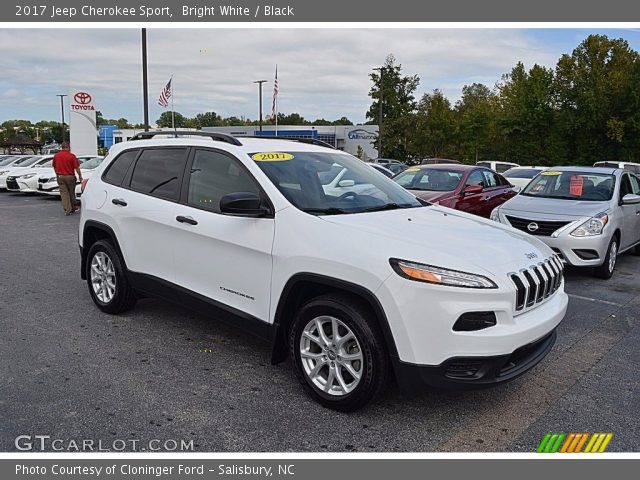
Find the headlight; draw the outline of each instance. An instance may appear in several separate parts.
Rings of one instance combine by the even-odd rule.
[[[37,175],[36,173],[33,173],[31,174],[24,175],[20,178],[27,180],[25,179],[29,179]]]
[[[390,263],[393,269],[401,276],[411,280],[448,286],[484,289],[490,289],[497,288],[496,284],[485,276],[442,268],[434,266],[421,264],[398,259],[390,259]]]
[[[608,212],[601,212],[596,215],[585,222],[571,232],[570,235],[576,237],[583,237],[594,236],[602,234],[603,230],[605,226],[608,222]]]
[[[496,208],[494,209],[493,209],[490,215],[490,220],[500,223],[499,210],[500,209]]]
[[[4,175],[10,172],[8,171],[10,170],[0,170],[0,175]]]

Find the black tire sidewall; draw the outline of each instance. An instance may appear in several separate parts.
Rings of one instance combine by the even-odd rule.
[[[604,279],[608,279],[612,277],[614,272],[617,265],[619,249],[619,244],[618,240],[616,236],[614,236],[609,243],[604,261],[602,265],[596,268],[596,272],[597,276]],[[616,255],[616,263],[612,271],[609,270],[609,264],[611,253],[612,247],[615,242],[617,248]]]
[[[123,309],[126,299],[128,284],[123,266],[119,254],[115,249],[108,241],[100,240],[95,243],[91,246],[87,256],[86,271],[87,283],[91,297],[98,308],[108,313],[119,313]],[[99,252],[103,252],[108,256],[113,265],[115,274],[115,293],[110,302],[106,303],[99,300],[93,290],[91,279],[91,264],[94,257]]]
[[[308,303],[299,310],[294,321],[290,336],[290,349],[297,374],[306,391],[315,399],[324,406],[338,410],[351,411],[359,408],[375,396],[379,386],[380,377],[384,375],[381,355],[386,355],[386,350],[380,348],[381,339],[376,337],[377,333],[371,330],[362,315],[348,306],[334,300],[324,299],[317,299]],[[314,318],[323,315],[332,316],[337,318],[350,328],[356,337],[363,355],[363,374],[360,382],[354,390],[348,394],[339,397],[327,394],[314,385],[304,370],[300,354],[300,340],[305,326]]]

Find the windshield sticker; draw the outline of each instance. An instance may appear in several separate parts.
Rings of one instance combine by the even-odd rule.
[[[261,152],[253,154],[251,158],[255,161],[271,162],[284,161],[288,161],[294,159],[294,155],[288,153],[276,152]]]
[[[415,172],[420,170],[420,168],[416,167],[411,167],[407,169],[406,168],[406,172]]]
[[[549,171],[549,170],[541,173],[541,175],[546,176],[557,176],[561,175],[561,172],[557,171]]]
[[[581,176],[571,176],[570,179],[570,195],[579,197],[582,196],[583,190],[583,177]]]

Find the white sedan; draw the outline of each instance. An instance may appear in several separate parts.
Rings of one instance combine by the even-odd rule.
[[[27,157],[16,162],[7,167],[2,167],[0,170],[0,189],[6,189],[12,191],[19,191],[20,188],[15,178],[31,174],[37,175],[38,171],[34,169],[46,166],[50,163],[53,157],[52,155],[36,155],[38,156]]]
[[[37,191],[39,193],[58,196],[60,195],[59,186],[57,182],[57,178],[52,168],[46,172],[41,173],[37,181],[37,185],[33,191]],[[86,184],[86,182],[94,174],[94,169],[102,163],[104,157],[77,157],[80,160],[83,179],[83,183]],[[76,195],[79,196],[82,192],[83,186],[80,182],[76,182]]]
[[[510,183],[520,189],[524,189],[531,181],[535,177],[540,173],[548,169],[548,167],[538,166],[518,166],[508,170],[502,174]]]

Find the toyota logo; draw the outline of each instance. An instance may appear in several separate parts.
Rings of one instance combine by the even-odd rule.
[[[539,228],[538,224],[534,222],[530,222],[532,223],[528,224],[527,228],[530,232],[534,232],[538,230]]]
[[[74,95],[74,101],[78,103],[84,105],[89,104],[92,100],[92,99],[91,95],[85,92],[79,92]]]

